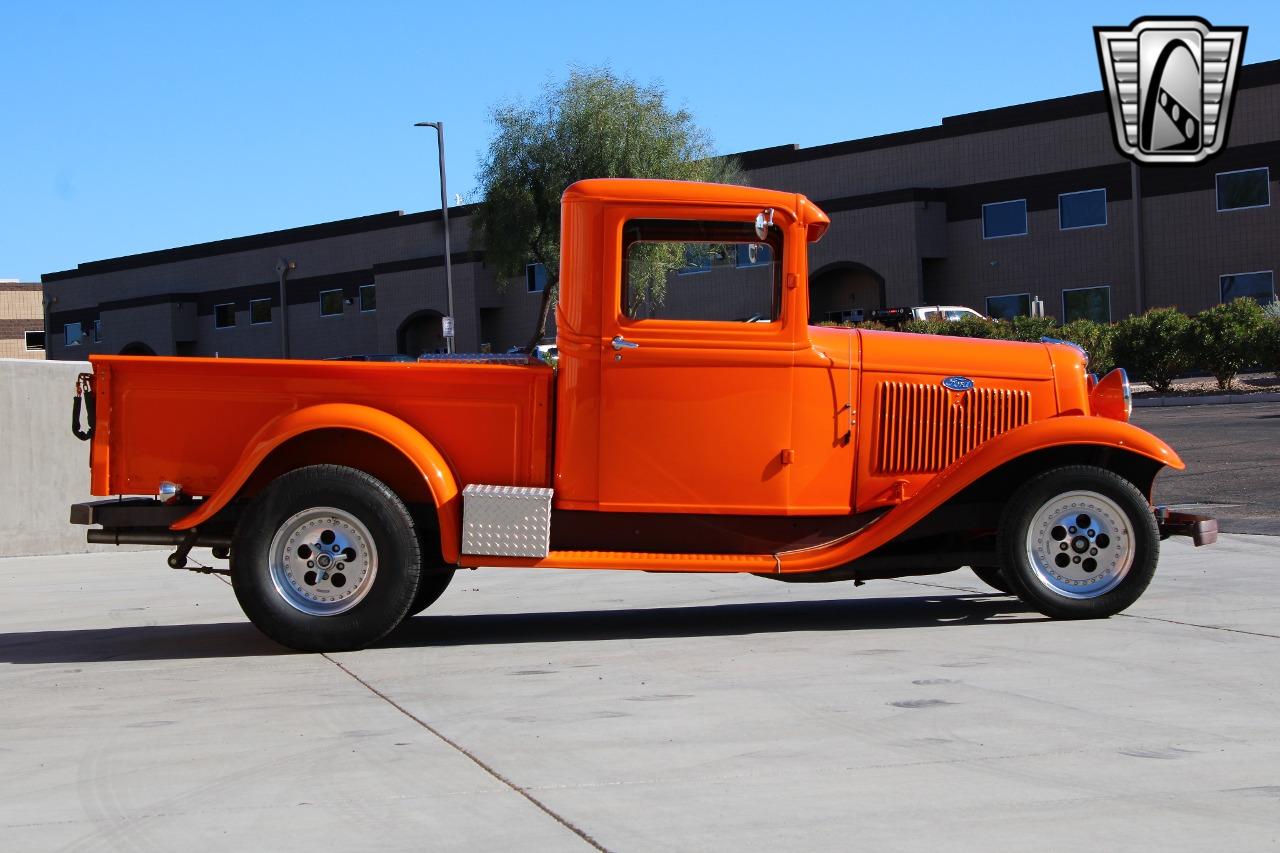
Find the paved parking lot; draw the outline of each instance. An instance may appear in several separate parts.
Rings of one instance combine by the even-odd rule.
[[[1233,536],[1206,550],[1171,541],[1153,588],[1127,615],[1100,622],[1056,624],[986,591],[968,571],[916,582],[789,586],[754,578],[492,570],[462,574],[435,609],[407,624],[382,648],[330,656],[285,654],[244,622],[222,580],[168,570],[160,552],[0,560],[7,604],[0,615],[0,837],[10,850],[338,849],[881,850],[1254,850],[1280,845],[1280,581],[1269,537]]]
[[[1158,502],[1183,505],[1218,516],[1224,532],[1280,534],[1280,404],[1253,403],[1234,405],[1213,405],[1134,409],[1134,423],[1170,442],[1188,465],[1184,472],[1167,471],[1158,477],[1155,497]]]

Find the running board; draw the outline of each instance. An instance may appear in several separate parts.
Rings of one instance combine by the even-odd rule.
[[[500,556],[496,557],[463,553],[459,564],[466,567],[518,567],[609,570],[613,569],[640,570],[658,572],[725,572],[774,573],[778,571],[779,561],[773,554],[751,554],[659,553],[604,551],[560,551],[548,551],[544,557],[532,560]]]
[[[515,555],[481,555],[468,552],[465,546],[458,565],[465,567],[511,567],[648,571],[661,572],[780,574],[788,570],[783,566],[788,557],[799,557],[858,537],[884,516],[876,514],[859,527],[828,539],[795,543],[774,553],[741,554],[725,553],[684,553],[590,550],[550,550],[532,560]]]

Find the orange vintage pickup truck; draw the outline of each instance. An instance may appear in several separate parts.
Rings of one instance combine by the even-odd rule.
[[[1071,344],[982,341],[808,325],[808,245],[822,238],[830,219],[802,195],[749,188],[662,181],[602,179],[575,183],[562,198],[563,251],[557,366],[522,357],[461,356],[407,363],[120,357],[94,357],[83,387],[92,397],[91,482],[94,495],[123,497],[73,506],[72,522],[90,525],[89,542],[173,545],[170,566],[184,569],[192,546],[213,547],[249,620],[283,645],[305,650],[353,650],[375,642],[440,597],[457,568],[503,567],[747,573],[782,581],[862,581],[973,568],[988,584],[1055,618],[1105,617],[1133,604],[1153,578],[1161,538],[1178,533],[1204,545],[1217,538],[1214,520],[1152,508],[1149,497],[1158,471],[1184,465],[1168,444],[1128,423],[1131,401],[1123,369],[1098,380],[1087,373],[1085,353]],[[707,319],[706,302],[653,299],[654,260],[673,248],[691,257],[724,299],[757,299],[749,320]]]

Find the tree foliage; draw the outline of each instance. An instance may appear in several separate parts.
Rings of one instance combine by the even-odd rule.
[[[604,177],[655,178],[729,183],[738,181],[739,169],[735,161],[715,157],[709,136],[697,126],[690,111],[668,107],[666,91],[657,85],[641,85],[606,68],[574,69],[565,80],[548,82],[540,98],[531,103],[514,102],[497,106],[491,114],[496,130],[480,166],[479,179],[483,197],[477,213],[478,229],[485,247],[486,259],[502,282],[521,275],[528,263],[540,263],[546,268],[546,283],[538,323],[527,349],[531,349],[541,340],[560,279],[560,199],[564,191],[577,180]],[[683,263],[683,251],[670,245],[645,249],[646,271],[639,284],[653,289],[646,297],[660,302],[667,272]]]

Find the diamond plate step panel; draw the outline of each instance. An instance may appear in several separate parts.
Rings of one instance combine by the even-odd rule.
[[[553,489],[547,488],[470,484],[463,489],[463,530],[462,553],[481,556],[546,557],[549,548],[550,509]]]

